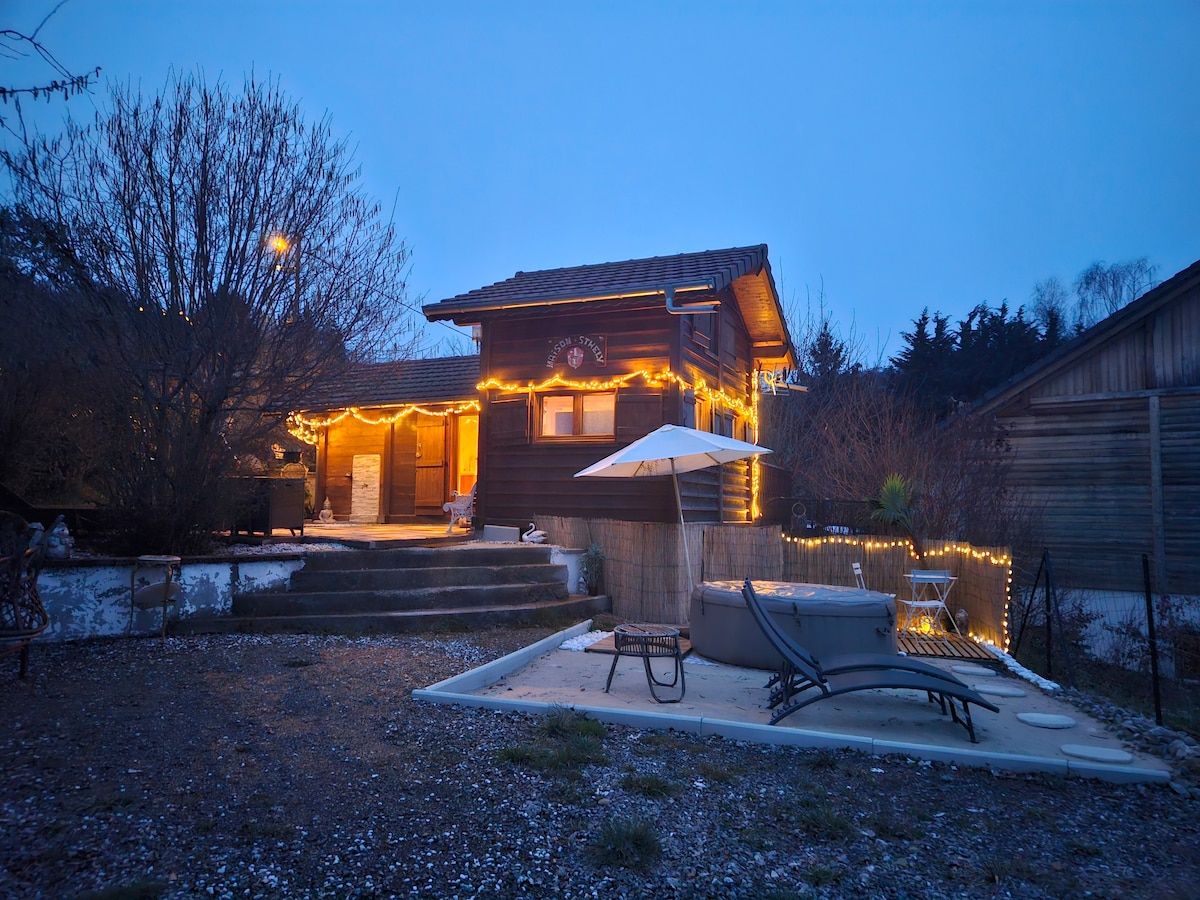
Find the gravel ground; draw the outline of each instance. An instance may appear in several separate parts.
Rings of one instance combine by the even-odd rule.
[[[1196,897],[1200,880],[1200,804],[1166,787],[1118,785],[949,767],[906,759],[781,749],[606,725],[599,740],[557,738],[544,719],[415,703],[410,692],[548,635],[546,629],[500,629],[483,633],[359,639],[309,636],[158,638],[34,645],[28,679],[17,680],[15,656],[0,657],[4,730],[0,736],[0,897],[612,897]]]

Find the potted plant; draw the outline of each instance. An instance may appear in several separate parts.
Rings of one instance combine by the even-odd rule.
[[[592,543],[583,554],[580,560],[580,570],[582,578],[586,584],[588,595],[593,596],[598,594],[601,581],[603,563],[606,558],[598,543]]]

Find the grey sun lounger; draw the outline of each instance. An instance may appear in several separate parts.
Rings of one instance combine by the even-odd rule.
[[[777,710],[769,723],[773,725],[802,708],[823,699],[862,690],[883,689],[908,689],[924,691],[931,701],[938,702],[944,715],[948,710],[954,721],[965,728],[972,742],[977,742],[970,711],[970,703],[998,713],[1000,709],[949,673],[932,674],[927,670],[937,668],[907,657],[872,654],[855,654],[830,658],[819,662],[791,637],[777,626],[755,595],[751,581],[747,579],[741,592],[756,623],[781,658],[781,668],[766,685],[771,690],[769,707]],[[955,704],[956,700],[962,705],[961,718]]]

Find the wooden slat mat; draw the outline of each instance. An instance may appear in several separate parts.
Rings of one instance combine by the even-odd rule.
[[[611,654],[615,654],[615,650],[614,635],[610,634],[597,642],[592,644],[585,648],[585,652],[591,652]],[[679,640],[681,652],[681,656],[686,656],[693,649],[689,638],[681,634]]]
[[[897,649],[910,655],[954,659],[994,661],[995,657],[983,647],[973,641],[952,634],[946,636],[926,637],[901,631],[897,636]],[[614,636],[611,634],[586,648],[586,652],[615,654]],[[679,639],[682,654],[686,656],[693,649],[689,638],[682,634]]]
[[[952,634],[927,637],[902,631],[897,634],[898,649],[910,655],[942,658],[995,661],[995,657],[984,647],[971,640]]]

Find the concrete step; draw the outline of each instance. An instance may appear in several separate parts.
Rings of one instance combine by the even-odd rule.
[[[480,565],[385,569],[377,568],[313,570],[308,566],[292,575],[290,581],[290,593],[308,593],[411,589],[473,585],[533,584],[556,583],[566,585],[567,566],[537,563],[526,565]]]
[[[451,546],[417,546],[307,554],[303,569],[293,573],[286,589],[235,593],[229,619],[183,619],[173,626],[178,633],[205,633],[210,631],[371,633],[427,629],[485,627],[492,624],[533,622],[548,616],[571,617],[608,607],[608,599],[571,596],[566,584],[567,566],[550,564],[551,548],[535,545],[460,544]]]
[[[171,622],[169,632],[178,635],[224,633],[246,633],[389,634],[422,631],[467,631],[505,625],[556,625],[566,622],[575,622],[610,609],[610,599],[605,595],[594,596],[573,595],[561,600],[516,605],[429,609],[359,614],[287,615],[274,616],[190,618]]]
[[[407,547],[394,549],[366,550],[314,553],[307,555],[305,570],[310,572],[346,570],[521,565],[549,564],[551,549],[545,546],[516,544],[508,545],[489,545],[459,544],[445,547]]]
[[[426,610],[436,611],[447,608],[476,608],[509,606],[560,601],[570,596],[564,582],[555,581],[527,583],[455,584],[407,589],[378,589],[311,592],[298,591],[234,594],[231,613],[237,617],[369,614]]]

